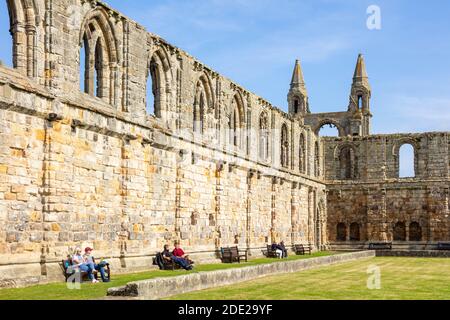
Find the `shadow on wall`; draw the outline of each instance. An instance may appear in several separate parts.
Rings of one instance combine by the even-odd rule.
[[[5,0],[1,0],[0,3],[0,60],[3,65],[10,67],[12,67],[12,40],[11,35],[9,31],[10,29],[8,9]]]

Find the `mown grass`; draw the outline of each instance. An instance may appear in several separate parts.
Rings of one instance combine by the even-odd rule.
[[[0,290],[0,300],[76,300],[97,299],[106,296],[108,288],[122,286],[130,282],[155,278],[158,277],[168,277],[182,275],[190,272],[182,270],[170,271],[165,271],[155,270],[146,272],[120,275],[114,275],[114,270],[112,270],[112,281],[109,283],[96,283],[98,284],[85,283],[81,285],[81,289],[70,290],[65,283],[55,283],[15,289],[4,289]],[[273,259],[262,258],[251,260],[247,263],[235,264],[206,264],[196,266],[194,272],[205,271],[210,271],[233,268],[238,268],[267,263],[276,263],[282,260]],[[327,256],[334,253],[328,252],[320,252],[309,256],[290,256],[287,260],[292,260],[305,259],[313,257]]]
[[[229,286],[184,294],[171,298],[177,300],[326,300],[429,300],[433,299],[440,300],[450,300],[450,259],[430,258],[379,258],[373,258],[296,273],[273,276]],[[367,273],[370,266],[376,266],[380,268],[381,274],[381,290],[368,290],[367,283],[370,274]]]

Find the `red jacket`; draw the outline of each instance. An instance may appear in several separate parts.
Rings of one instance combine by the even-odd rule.
[[[184,251],[180,248],[176,249],[178,248],[175,248],[172,253],[173,253],[173,255],[177,257],[181,257],[185,255]]]

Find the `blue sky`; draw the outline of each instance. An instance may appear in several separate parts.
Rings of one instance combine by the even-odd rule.
[[[346,109],[355,62],[359,52],[364,53],[372,89],[373,133],[438,131],[450,129],[450,18],[450,1],[445,0],[417,1],[395,0],[228,0],[129,0],[108,0],[109,4],[175,45],[180,47],[211,67],[284,110],[287,106],[286,97],[295,58],[301,59],[310,100],[312,112],[342,111]],[[0,23],[0,60],[10,61],[10,39],[4,0],[1,4]],[[382,30],[368,30],[366,26],[366,8],[373,3],[381,8]]]

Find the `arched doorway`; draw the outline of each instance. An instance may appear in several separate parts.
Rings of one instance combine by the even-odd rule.
[[[415,222],[411,222],[410,226],[409,227],[409,241],[422,241],[422,229],[419,223]]]
[[[340,223],[337,225],[336,236],[336,240],[340,242],[346,241],[347,237],[347,228],[345,223]]]
[[[406,226],[404,222],[397,222],[394,227],[393,232],[393,240],[396,241],[406,241]]]
[[[361,240],[360,231],[360,225],[357,223],[352,223],[350,226],[350,241],[359,241]]]

